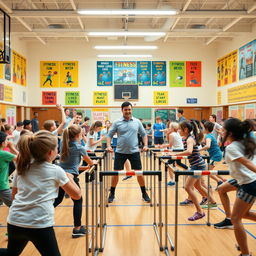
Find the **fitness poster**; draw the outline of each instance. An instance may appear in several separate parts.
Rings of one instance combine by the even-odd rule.
[[[135,61],[115,61],[114,64],[114,84],[119,85],[137,85],[137,62]]]
[[[155,86],[166,86],[166,61],[152,61],[152,85]]]
[[[21,72],[20,81],[22,86],[26,86],[26,58],[22,56],[20,56],[20,60],[21,68],[20,66],[21,71],[20,74]]]
[[[112,80],[113,66],[113,62],[111,61],[97,61],[97,86],[112,86]]]
[[[5,64],[4,67],[4,76],[6,77],[3,77],[7,80],[11,81],[11,69],[12,55],[10,57],[10,62],[9,64]],[[10,53],[12,54],[12,52],[10,49]]]
[[[141,86],[151,86],[151,62],[149,61],[138,61],[137,64],[137,77],[138,85]]]
[[[185,87],[186,79],[185,77],[186,73],[186,69],[185,62],[183,61],[172,61],[168,64],[170,64],[170,87]]]
[[[203,86],[201,84],[201,61],[187,61],[186,64],[186,87],[199,87]]]
[[[59,66],[59,62],[57,61],[40,61],[40,87],[47,88],[59,87]]]
[[[67,87],[69,88],[78,87],[78,61],[60,61],[60,87]]]

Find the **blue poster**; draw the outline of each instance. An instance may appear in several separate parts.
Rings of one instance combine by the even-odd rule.
[[[112,86],[112,78],[113,66],[113,62],[111,61],[97,61],[97,86]]]
[[[11,62],[12,58],[11,54],[12,50],[10,48],[10,52],[9,61],[10,63],[9,64],[5,64],[4,67],[4,71],[5,79],[11,81]],[[9,48],[7,51],[8,53]]]
[[[114,64],[114,84],[121,85],[137,85],[137,62],[135,61],[115,61]]]
[[[143,86],[150,86],[151,84],[151,62],[149,61],[138,61],[137,64],[137,77],[138,85]]]
[[[152,85],[155,86],[166,86],[166,61],[153,61],[152,64]]]

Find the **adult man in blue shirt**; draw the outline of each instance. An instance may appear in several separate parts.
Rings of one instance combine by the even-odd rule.
[[[130,161],[133,170],[141,170],[142,168],[139,149],[138,144],[138,133],[140,134],[143,140],[144,144],[143,150],[146,151],[148,150],[148,146],[147,135],[143,126],[141,122],[137,119],[132,116],[132,104],[129,102],[124,102],[121,107],[122,111],[123,117],[119,119],[113,123],[112,127],[107,136],[107,151],[113,152],[111,145],[111,139],[116,132],[118,137],[114,163],[114,171],[120,171],[124,169],[124,164],[127,159]],[[136,176],[141,189],[143,201],[150,202],[150,199],[146,191],[145,186],[145,182],[143,176]],[[108,200],[109,203],[112,203],[115,197],[115,189],[118,182],[118,176],[113,176],[112,179],[111,188]]]

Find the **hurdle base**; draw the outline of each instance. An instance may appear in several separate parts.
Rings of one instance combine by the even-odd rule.
[[[170,255],[169,251],[167,247],[165,247],[164,250],[164,252],[166,256],[170,256]]]

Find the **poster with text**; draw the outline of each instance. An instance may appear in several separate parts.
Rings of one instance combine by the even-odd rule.
[[[245,119],[254,119],[256,116],[255,112],[256,110],[256,104],[246,104],[245,107]]]
[[[115,61],[114,64],[114,84],[121,85],[137,85],[137,62],[135,61]]]
[[[112,75],[113,71],[113,62],[111,61],[97,61],[97,86],[112,86],[112,79],[113,79]]]
[[[6,118],[6,105],[4,104],[0,104],[0,118]]]
[[[141,86],[150,86],[151,84],[151,62],[149,61],[138,61],[137,64],[137,77],[138,85]]]
[[[168,91],[154,91],[153,99],[154,103],[154,105],[168,105]]]
[[[108,92],[106,91],[94,91],[93,94],[93,105],[108,105]]]
[[[17,68],[17,57],[18,59],[17,54],[17,52],[13,50],[12,53],[12,81],[15,83],[17,83],[17,71],[18,73]]]
[[[92,111],[92,120],[93,122],[98,121],[102,121],[100,122],[105,123],[106,120],[109,120],[109,109],[107,108],[93,108]]]
[[[171,61],[170,64],[170,87],[185,87],[186,81],[186,70],[185,62],[183,61]]]
[[[201,81],[201,73],[202,75],[201,66],[201,61],[187,61],[186,64],[186,87],[200,87],[202,86]]]
[[[16,107],[12,106],[6,106],[6,119],[8,124],[11,125],[15,125],[16,123]]]
[[[228,83],[228,79],[230,71],[230,66],[229,68],[230,61],[230,57],[231,55],[230,54],[226,55],[223,59],[224,70],[223,77],[223,85],[227,85]]]
[[[5,64],[4,67],[4,73],[5,79],[11,81],[11,70],[12,56],[12,51],[10,51],[11,55],[10,58],[10,62],[9,64]]]
[[[238,51],[236,50],[231,53],[231,61],[230,59],[231,65],[230,64],[231,68],[231,74],[228,81],[229,81],[228,85],[229,84],[237,82],[237,77],[238,61]]]
[[[78,61],[60,61],[60,87],[67,87],[71,88],[72,87],[78,87]]]
[[[4,79],[4,64],[0,64],[0,79]],[[0,43],[0,50],[3,50],[3,45],[4,44]]]
[[[12,86],[4,85],[4,101],[12,102],[13,100],[13,90]]]
[[[253,43],[253,59],[254,57],[253,62],[253,68],[254,72],[253,70],[253,75],[256,76],[256,40],[254,40]]]
[[[152,85],[155,86],[166,86],[166,61],[152,61]]]
[[[4,84],[0,84],[0,100],[3,101],[4,99]]]
[[[60,74],[59,67],[59,62],[57,61],[40,61],[40,87],[46,88],[59,87],[59,78]]]
[[[229,106],[229,117],[238,118],[238,106],[237,105],[235,106]]]
[[[16,83],[20,85],[21,85],[21,55],[18,53],[17,52],[16,59],[16,73],[17,71],[16,76]]]
[[[221,64],[219,63],[221,63],[220,59],[218,59],[217,64],[217,86],[220,87],[221,85],[221,71],[220,73],[221,68],[220,70]]]
[[[21,72],[20,81],[22,86],[26,86],[26,58],[20,55],[21,59]]]
[[[57,103],[57,92],[55,91],[43,91],[42,94],[42,105],[56,105]]]
[[[69,91],[65,92],[65,105],[80,105],[80,92],[78,91]]]

